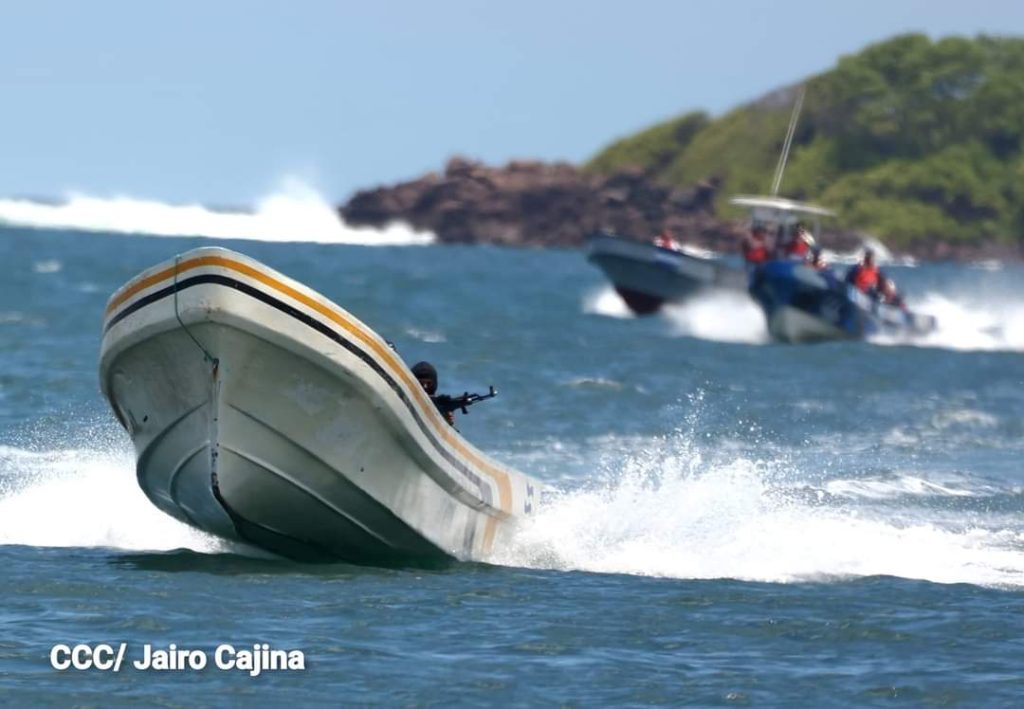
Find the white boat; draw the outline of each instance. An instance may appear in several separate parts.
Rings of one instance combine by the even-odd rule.
[[[139,486],[157,507],[187,524],[224,538],[248,543],[289,558],[407,563],[439,559],[482,560],[507,538],[516,519],[533,511],[541,489],[537,482],[488,458],[448,425],[398,354],[369,327],[318,293],[243,255],[221,248],[200,248],[140,273],[115,293],[107,304],[99,369],[102,390],[135,445]]]

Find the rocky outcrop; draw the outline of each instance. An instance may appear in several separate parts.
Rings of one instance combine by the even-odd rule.
[[[528,247],[576,247],[582,245],[587,235],[602,229],[645,241],[666,228],[681,242],[726,253],[735,251],[746,227],[744,223],[715,216],[713,204],[719,181],[711,178],[685,190],[666,186],[640,169],[627,169],[608,176],[592,174],[567,163],[547,163],[536,161],[513,161],[503,167],[491,167],[456,156],[448,162],[443,174],[431,173],[412,181],[359,192],[339,209],[347,224],[380,227],[397,220],[436,234],[441,243],[498,245]],[[969,244],[935,238],[914,241],[903,254],[926,260],[1020,259],[1022,255],[1018,244],[978,243]],[[847,252],[859,246],[862,237],[855,232],[828,231],[815,235],[826,248]]]
[[[431,230],[443,243],[480,243],[535,247],[551,246],[570,247],[581,245],[587,235],[601,229],[645,239],[668,227],[679,239],[710,248],[732,250],[742,232],[742,225],[715,217],[711,208],[717,181],[709,180],[684,191],[659,184],[638,170],[628,170],[606,177],[587,173],[567,163],[513,161],[500,169],[457,157],[449,161],[443,174],[432,173],[411,182],[359,192],[340,211],[350,225],[382,226],[392,221],[403,221],[419,229]]]

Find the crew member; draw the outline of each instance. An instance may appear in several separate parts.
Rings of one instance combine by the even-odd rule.
[[[742,246],[742,252],[745,262],[749,265],[757,266],[766,262],[769,260],[769,252],[767,244],[767,229],[762,225],[755,225],[752,229],[751,233],[744,239]]]
[[[901,309],[906,311],[906,305],[902,296],[898,291],[893,280],[885,275],[880,273],[878,280],[878,295],[881,302]]]
[[[454,412],[443,410],[438,404],[436,395],[438,383],[438,377],[437,372],[433,365],[426,361],[421,361],[414,365],[411,370],[426,393],[430,396],[431,400],[445,419],[450,425],[454,426]]]
[[[809,250],[814,245],[814,241],[811,235],[803,225],[798,224],[795,228],[793,233],[784,251],[785,258],[799,260],[803,260],[807,258]]]
[[[811,249],[811,253],[808,265],[818,271],[822,271],[829,269],[829,265],[823,256],[823,252],[821,246],[815,246]]]
[[[870,293],[878,287],[879,270],[875,262],[873,249],[867,248],[860,263],[853,267],[848,271],[846,279],[847,283],[851,284],[863,293]]]
[[[653,242],[655,246],[675,251],[680,251],[681,247],[677,241],[674,238],[669,230],[665,228],[655,237]]]

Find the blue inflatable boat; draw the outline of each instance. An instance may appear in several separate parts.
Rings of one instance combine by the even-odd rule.
[[[778,341],[795,343],[847,339],[860,339],[878,334],[916,336],[927,334],[937,327],[933,316],[915,313],[893,305],[887,305],[847,284],[829,269],[819,271],[801,262],[779,260],[766,263],[751,272],[749,291],[752,297],[763,309],[770,335]]]

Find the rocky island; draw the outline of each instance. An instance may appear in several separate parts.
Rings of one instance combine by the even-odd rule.
[[[626,235],[649,236],[664,228],[710,248],[731,249],[742,232],[742,225],[714,217],[715,182],[704,182],[687,189],[668,186],[651,179],[640,169],[626,169],[607,176],[584,171],[570,164],[518,160],[500,168],[457,157],[450,160],[443,173],[430,173],[414,181],[357,193],[340,211],[349,224],[381,226],[396,219],[435,233],[442,243],[481,243],[530,247],[572,247],[581,245],[587,235],[603,228]]]

